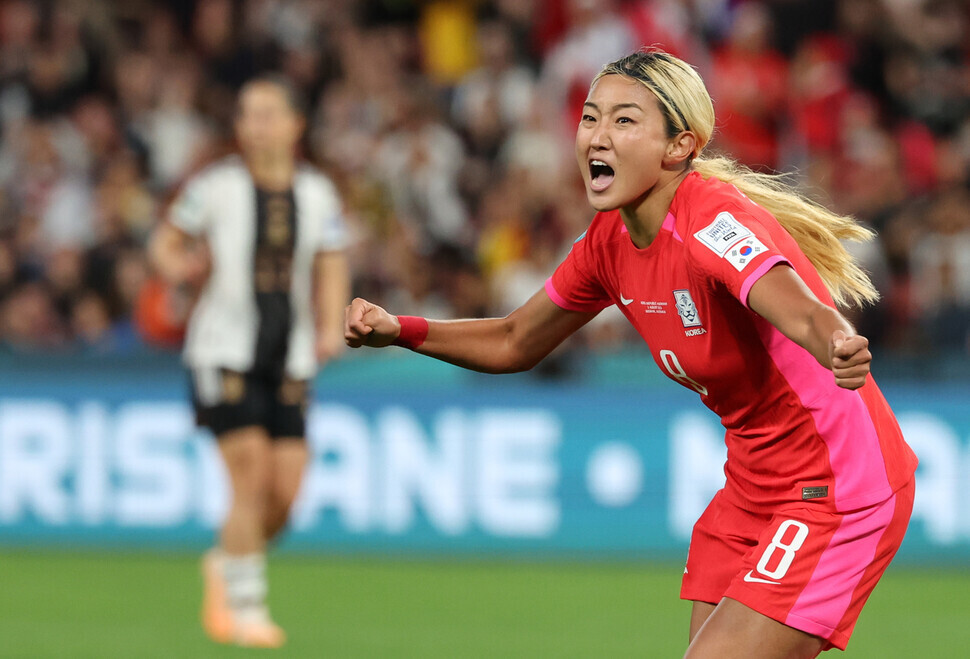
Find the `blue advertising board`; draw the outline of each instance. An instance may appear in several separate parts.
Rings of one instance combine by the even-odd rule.
[[[301,552],[669,559],[684,557],[691,526],[723,481],[723,430],[692,393],[651,376],[609,380],[594,376],[553,383],[532,378],[469,375],[410,356],[398,359],[353,361],[337,365],[320,378],[308,430],[313,455],[284,547]],[[209,543],[227,505],[226,482],[212,439],[194,428],[184,374],[170,356],[133,365],[56,362],[6,365],[0,380],[0,544],[31,545],[199,548]],[[900,558],[909,562],[970,562],[970,394],[967,384],[914,385],[882,381],[883,388],[921,461],[913,523]]]

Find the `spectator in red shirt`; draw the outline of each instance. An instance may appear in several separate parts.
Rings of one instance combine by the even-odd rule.
[[[788,87],[788,68],[783,56],[771,47],[771,21],[767,11],[761,4],[747,3],[737,9],[726,44],[715,51],[713,59],[712,92],[722,122],[718,139],[720,148],[731,153],[742,163],[755,168],[776,168],[778,161],[778,125],[785,109]]]

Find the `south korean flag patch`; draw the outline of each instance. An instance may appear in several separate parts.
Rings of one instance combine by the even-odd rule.
[[[754,236],[750,236],[739,242],[728,249],[724,257],[737,271],[741,272],[760,254],[766,251],[767,247]]]

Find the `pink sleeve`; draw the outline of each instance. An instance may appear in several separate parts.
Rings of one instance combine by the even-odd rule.
[[[740,290],[739,299],[747,308],[748,305],[747,300],[750,290],[754,283],[758,280],[773,267],[780,264],[790,264],[786,258],[779,254],[774,254],[766,257],[761,262],[747,277],[743,282]]]

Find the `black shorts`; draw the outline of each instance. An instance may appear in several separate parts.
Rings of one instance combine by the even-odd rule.
[[[271,438],[305,438],[306,414],[310,398],[309,380],[293,380],[284,375],[253,371],[239,372],[226,369],[213,368],[209,369],[194,369],[191,374],[192,400],[198,425],[208,428],[219,438],[223,433],[248,426],[259,426],[266,429]]]

